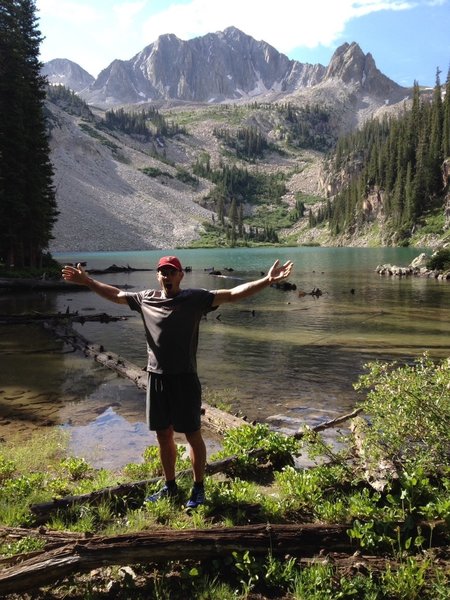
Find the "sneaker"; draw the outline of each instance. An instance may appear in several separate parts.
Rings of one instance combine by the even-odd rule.
[[[166,498],[171,499],[175,498],[178,494],[178,488],[176,485],[171,487],[164,485],[159,491],[145,498],[145,502],[156,502]]]
[[[191,495],[189,499],[186,504],[186,508],[191,509],[196,507],[205,503],[205,491],[203,487],[197,487],[199,488],[194,487],[192,490]]]

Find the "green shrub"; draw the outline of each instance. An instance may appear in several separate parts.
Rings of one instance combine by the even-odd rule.
[[[427,264],[427,268],[432,270],[445,271],[450,269],[450,248],[445,248],[447,249],[442,249],[436,252],[430,259]]]
[[[361,404],[364,411],[372,421],[367,436],[368,451],[375,457],[382,446],[385,456],[405,470],[415,470],[421,466],[429,472],[436,472],[449,463],[450,453],[450,358],[434,363],[426,353],[414,364],[401,366],[397,362],[390,363],[374,362],[365,366],[370,369],[370,374],[361,376],[354,388],[358,390],[369,389],[366,398]]]

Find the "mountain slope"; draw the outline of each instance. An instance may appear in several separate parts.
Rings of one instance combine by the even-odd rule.
[[[81,120],[49,104],[52,115],[51,146],[51,156],[55,171],[54,179],[60,214],[54,229],[54,239],[50,246],[50,251],[86,251],[139,250],[169,247],[185,244],[198,236],[202,221],[211,219],[211,213],[195,202],[209,189],[205,183],[200,183],[198,190],[167,176],[152,178],[139,171],[140,168],[155,166],[168,173],[175,172],[174,168],[160,163],[127,143],[126,137],[122,140],[102,133],[100,140],[93,135],[94,129],[86,125],[80,129]]]

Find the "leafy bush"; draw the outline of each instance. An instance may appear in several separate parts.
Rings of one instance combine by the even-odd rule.
[[[432,270],[445,271],[450,269],[450,248],[445,248],[447,249],[442,249],[436,252],[430,259],[427,264],[427,268]]]
[[[354,388],[358,390],[369,389],[366,399],[360,404],[371,420],[372,426],[368,432],[367,444],[377,454],[376,448],[381,446],[387,456],[404,469],[415,469],[421,466],[432,472],[449,463],[450,455],[450,358],[434,363],[426,353],[413,365],[400,366],[396,363],[373,362],[365,366],[370,369],[369,374],[361,376]]]

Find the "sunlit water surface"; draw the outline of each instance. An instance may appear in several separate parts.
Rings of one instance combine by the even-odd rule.
[[[286,249],[257,249],[164,251],[176,252],[184,264],[193,268],[184,276],[183,287],[227,288],[258,277],[278,258],[294,260],[295,270],[290,280],[298,289],[291,291],[268,288],[257,295],[237,304],[221,306],[202,322],[198,358],[200,378],[204,387],[231,401],[233,408],[253,420],[268,422],[284,431],[295,431],[304,423],[313,425],[351,410],[358,398],[353,388],[366,363],[376,359],[410,361],[426,351],[437,358],[450,355],[450,283],[414,277],[402,278],[379,277],[375,271],[376,265],[386,263],[406,265],[421,251],[414,249],[296,248]],[[2,326],[0,346],[0,435],[5,438],[19,431],[25,435],[34,428],[58,424],[71,433],[71,452],[85,457],[96,466],[118,468],[127,462],[140,461],[145,446],[155,443],[154,435],[144,426],[144,394],[127,381],[71,350],[40,327],[41,326]],[[101,312],[130,317],[124,321],[107,324],[88,323],[75,326],[86,338],[143,366],[146,362],[145,341],[140,317],[125,307],[108,303],[87,290],[0,294],[0,313],[78,311],[82,314]],[[105,268],[113,264],[153,269],[161,251],[148,252],[67,254],[55,256],[61,262],[87,261],[87,268]],[[157,285],[153,270],[96,276],[103,281],[136,290]],[[227,277],[212,276],[208,271],[214,267]],[[210,451],[217,447],[217,441],[208,437]],[[318,288],[323,293],[318,297],[309,293]]]

